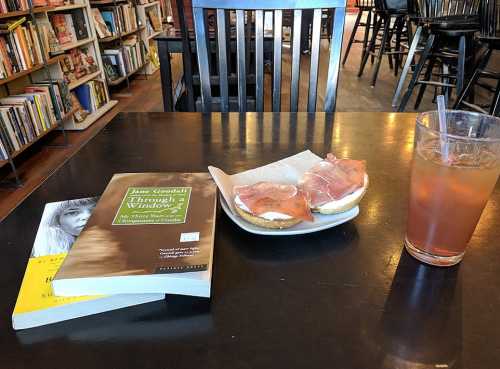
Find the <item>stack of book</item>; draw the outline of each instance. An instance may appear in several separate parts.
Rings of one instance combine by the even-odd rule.
[[[13,329],[22,329],[164,299],[165,294],[177,294],[201,297],[210,297],[216,209],[216,186],[208,173],[125,173],[114,175],[100,199],[88,198],[46,204],[12,317]]]
[[[9,77],[16,73],[33,68],[33,66],[38,65],[43,63],[42,50],[41,52],[40,41],[34,25],[30,22],[26,22],[26,18],[23,17],[15,22],[0,25],[0,78],[4,79]]]
[[[105,91],[105,87],[104,82],[96,80],[92,80],[81,85],[74,89],[74,92],[80,104],[85,111],[90,114],[94,112],[107,103]]]
[[[56,125],[58,120],[62,119],[68,109],[67,104],[61,92],[65,92],[62,81],[55,81],[35,84],[25,87],[25,93],[11,96],[0,99],[0,128],[2,131],[2,139],[0,143],[0,156],[3,160],[7,159],[7,152],[12,153],[20,149],[24,146],[34,141],[41,135]]]
[[[102,59],[105,66],[106,75],[108,80],[112,81],[120,77],[123,77],[132,73],[142,67],[144,63],[143,55],[142,51],[143,47],[141,42],[137,36],[131,36],[123,40],[123,46],[120,48],[103,50]]]
[[[0,0],[0,14],[16,11],[25,11],[29,10],[30,3],[26,0]]]
[[[68,13],[60,13],[52,14],[50,18],[55,34],[60,45],[62,46],[75,43],[78,41],[88,39],[90,34],[85,21],[85,17],[82,9],[75,9]]]
[[[92,9],[92,13],[96,27],[96,30],[99,38],[103,38],[117,35],[121,33],[128,33],[137,30],[138,27],[135,7],[128,3],[127,4],[119,5],[113,7],[98,9]]]

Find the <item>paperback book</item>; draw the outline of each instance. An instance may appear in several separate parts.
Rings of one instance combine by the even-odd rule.
[[[170,293],[206,297],[210,297],[210,291],[216,205],[216,186],[208,173],[127,173],[114,175],[104,192],[95,210],[52,282],[55,295],[68,296],[87,294],[154,293]]]
[[[51,281],[71,248],[76,238],[87,221],[95,206],[98,198],[86,198],[46,204],[22,283],[12,317],[13,329],[24,329],[126,307],[164,299],[164,294],[134,294],[106,296],[91,296],[59,297],[54,295],[51,286]]]

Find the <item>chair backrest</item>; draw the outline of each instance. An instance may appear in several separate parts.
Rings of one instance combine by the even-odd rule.
[[[376,5],[375,4],[374,0],[356,0],[356,6],[359,7],[368,8],[372,8]]]
[[[417,0],[418,6],[418,12],[421,17],[430,18],[453,16],[459,16],[478,15],[479,11],[479,7],[482,0]]]
[[[480,16],[481,32],[481,36],[486,37],[500,37],[500,0],[482,0],[481,3]]]
[[[220,102],[220,110],[226,113],[229,109],[227,56],[227,38],[230,33],[226,28],[227,13],[234,11],[236,15],[236,51],[238,107],[241,112],[247,110],[246,85],[250,65],[247,50],[254,46],[255,62],[255,111],[264,111],[264,15],[269,11],[273,11],[273,75],[272,110],[277,112],[281,110],[282,43],[283,11],[293,10],[291,76],[290,111],[298,111],[299,96],[301,21],[303,9],[314,9],[312,28],[312,39],[307,111],[316,111],[322,11],[326,7],[334,12],[330,44],[328,70],[323,110],[332,113],[335,109],[340,57],[345,17],[345,0],[192,0],[200,83],[201,103],[203,111],[210,111],[212,104],[212,98],[209,66],[208,39],[204,15],[208,9],[215,9],[217,22],[217,49]],[[253,40],[245,35],[245,19],[254,21],[255,34]]]

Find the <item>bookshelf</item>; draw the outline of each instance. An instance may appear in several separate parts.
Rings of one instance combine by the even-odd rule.
[[[138,4],[137,8],[139,19],[145,27],[141,32],[141,38],[144,42],[148,58],[145,67],[145,73],[149,75],[153,74],[159,69],[157,41],[153,39],[163,31],[162,12],[159,0],[143,4]],[[154,11],[157,15],[159,19],[159,26],[155,28],[151,23],[147,14],[151,11]]]
[[[146,58],[146,52],[141,35],[142,31],[145,29],[145,25],[140,21],[135,0],[122,1],[114,0],[103,0],[99,1],[91,1],[91,6],[93,7],[94,25],[98,34],[98,41],[100,45],[103,62],[105,65],[105,75],[108,86],[118,86],[125,82],[128,89],[130,88],[130,77],[144,69]]]
[[[0,105],[2,109],[0,124],[0,167],[10,164],[17,186],[21,186],[14,159],[55,130],[61,130],[66,140],[66,130],[81,130],[87,128],[118,103],[110,99],[105,79],[104,71],[95,30],[91,15],[91,8],[88,0],[72,0],[61,6],[32,7],[27,10],[12,11],[0,14],[0,23],[7,23],[12,26],[11,32],[0,35],[0,41],[9,43],[9,51],[13,46],[20,50],[15,53],[0,53],[0,57],[3,61],[0,65],[0,98],[6,99]],[[77,23],[78,28],[71,23],[70,30],[75,38],[70,42],[63,42],[46,30],[55,28],[52,22],[55,14],[62,14]],[[65,79],[64,62],[75,55],[86,62],[88,69],[78,71],[79,77],[66,83],[56,82]],[[82,88],[89,93],[91,112],[82,116],[82,107],[74,104],[80,97],[77,92]],[[69,101],[71,92],[76,93],[72,109]],[[81,29],[85,29],[86,37],[75,36]],[[73,12],[77,12],[79,17],[75,18]],[[29,99],[23,96],[28,91]],[[80,51],[86,50],[86,54]]]

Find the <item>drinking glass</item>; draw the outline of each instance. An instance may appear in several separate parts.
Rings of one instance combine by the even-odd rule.
[[[449,266],[459,263],[463,258],[466,246],[472,235],[484,208],[496,184],[500,171],[500,119],[492,116],[476,113],[450,110],[446,112],[446,133],[439,132],[438,111],[425,112],[418,115],[416,125],[410,187],[409,208],[405,246],[409,253],[420,261],[437,266]]]

